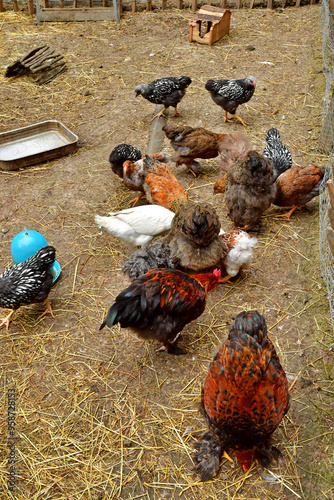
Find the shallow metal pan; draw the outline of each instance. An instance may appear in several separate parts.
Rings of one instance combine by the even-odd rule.
[[[10,171],[40,163],[68,154],[73,153],[77,148],[78,137],[57,120],[50,120],[25,127],[2,133],[0,133],[0,169]]]

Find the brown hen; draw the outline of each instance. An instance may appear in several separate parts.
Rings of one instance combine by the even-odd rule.
[[[125,289],[117,296],[114,303],[110,308],[104,321],[101,325],[100,330],[106,325],[110,327],[119,323],[122,328],[130,328],[142,338],[159,340],[164,345],[158,350],[165,350],[170,353],[178,354],[183,352],[176,346],[180,333],[185,325],[196,319],[204,312],[207,299],[207,293],[218,285],[220,281],[220,270],[216,269],[212,273],[200,274],[191,276],[178,270],[170,269],[155,269],[138,277]]]
[[[273,167],[271,161],[255,151],[250,151],[243,161],[238,162],[231,167],[227,173],[226,182],[225,198],[228,210],[228,215],[237,227],[249,230],[254,230],[258,229],[261,217],[264,211],[269,208],[275,197],[276,187],[273,183]]]
[[[253,457],[265,466],[269,465],[271,459],[280,454],[278,450],[270,445],[270,438],[286,413],[289,405],[288,385],[286,376],[272,343],[268,337],[265,318],[256,311],[243,312],[237,316],[229,333],[228,338],[222,345],[210,365],[202,393],[202,410],[209,429],[196,445],[197,451],[195,458],[197,464],[196,468],[204,482],[209,480],[219,472],[219,460],[223,452],[228,449],[233,449],[239,463],[246,472],[250,468]]]
[[[278,217],[286,217],[289,219],[292,213],[298,208],[300,208],[317,196],[325,189],[327,180],[331,177],[331,169],[323,166],[318,167],[313,165],[305,167],[294,166],[279,175],[275,183],[276,187],[276,194],[273,203],[280,207],[293,207],[290,211],[282,215],[278,215]]]

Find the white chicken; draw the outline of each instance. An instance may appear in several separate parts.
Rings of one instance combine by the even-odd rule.
[[[109,216],[95,216],[95,221],[98,226],[104,228],[115,237],[126,243],[135,244],[138,248],[147,245],[154,237],[169,231],[171,227],[171,223],[175,213],[159,205],[144,205],[109,213]]]
[[[221,229],[219,234],[224,248],[227,252],[224,262],[228,276],[229,277],[234,277],[243,269],[247,269],[250,267],[253,256],[253,251],[257,244],[257,238],[251,236],[246,232],[242,230],[233,230],[229,232],[225,232]]]

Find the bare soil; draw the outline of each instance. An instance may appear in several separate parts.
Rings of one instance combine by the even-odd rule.
[[[50,295],[55,317],[46,316],[37,322],[41,306],[19,308],[9,330],[0,330],[1,410],[0,498],[11,498],[6,484],[9,471],[7,437],[7,389],[16,388],[17,482],[15,497],[22,499],[222,499],[334,499],[333,476],[333,338],[326,289],[320,275],[318,248],[318,199],[312,201],[288,221],[275,217],[282,211],[274,207],[267,212],[251,269],[243,276],[210,292],[206,312],[184,330],[181,345],[189,350],[186,355],[176,357],[154,352],[157,344],[140,340],[130,332],[118,329],[98,329],[114,297],[129,283],[121,271],[122,264],[133,249],[101,231],[94,225],[94,215],[127,207],[132,196],[111,171],[107,158],[113,146],[125,141],[146,151],[155,106],[134,95],[134,86],[167,75],[189,75],[193,81],[179,107],[181,115],[172,122],[200,126],[219,132],[245,131],[260,151],[264,150],[266,130],[277,126],[297,165],[324,164],[327,158],[317,152],[325,82],[322,71],[319,5],[281,10],[232,10],[230,35],[212,46],[188,43],[188,20],[195,16],[191,9],[125,13],[119,26],[112,22],[86,23],[46,23],[37,27],[29,16],[7,12],[0,14],[0,87],[1,91],[0,132],[56,118],[80,137],[80,147],[75,154],[16,172],[0,172],[0,269],[11,265],[10,242],[22,229],[38,229],[55,248],[63,273]],[[205,424],[197,409],[200,399],[200,388],[215,349],[225,337],[235,315],[245,309],[257,309],[266,316],[270,334],[291,383],[291,409],[275,434],[275,441],[284,456],[271,470],[278,480],[255,464],[245,475],[237,464],[223,460],[219,478],[203,485],[193,471],[194,442]],[[46,43],[64,55],[69,70],[41,88],[27,77],[5,79],[5,67],[32,48]],[[208,78],[239,78],[254,74],[258,81],[254,98],[237,111],[250,125],[245,129],[237,123],[224,124],[222,110],[214,104],[204,86]],[[205,161],[206,173],[196,179],[181,166],[174,171],[192,200],[210,201],[218,211],[224,230],[232,228],[221,196],[212,196],[212,185],[219,177],[219,160]],[[167,139],[162,150],[171,152]]]

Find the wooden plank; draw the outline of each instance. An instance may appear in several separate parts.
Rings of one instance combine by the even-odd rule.
[[[267,0],[267,8],[269,9],[273,9],[273,0]]]
[[[35,15],[34,14],[34,5],[33,0],[28,0],[27,2],[28,14],[31,16]]]
[[[0,12],[4,12],[3,1],[4,0],[0,0]]]
[[[328,191],[330,197],[330,201],[332,209],[334,210],[334,185],[332,180],[328,180],[330,181],[327,181],[327,185]]]
[[[152,11],[152,0],[147,0],[147,11]]]
[[[16,0],[12,0],[13,6],[14,11],[17,12],[19,11],[18,1]]]
[[[106,8],[100,7],[101,8],[95,7],[89,8],[66,8],[62,9],[58,8],[41,9],[40,15],[41,21],[48,22],[75,22],[113,20],[115,20],[115,16],[114,9],[111,7]]]
[[[242,9],[242,4],[243,6],[242,1],[243,0],[236,0],[236,8],[240,9],[241,7]]]
[[[197,0],[192,0],[192,10],[195,11],[197,10]]]
[[[252,9],[254,5],[254,1],[256,0],[251,0],[250,3],[250,4],[249,8]]]
[[[131,2],[131,9],[132,13],[135,13],[137,10],[137,4],[136,0],[135,0]]]
[[[166,10],[167,8],[167,0],[162,0],[162,10]]]
[[[183,0],[177,0],[177,8],[179,9],[183,9]]]
[[[330,222],[332,228],[334,229],[334,211],[330,206],[328,209],[328,215]]]
[[[225,9],[227,4],[227,0],[221,0],[221,8]]]

